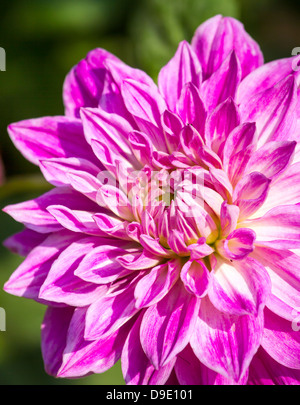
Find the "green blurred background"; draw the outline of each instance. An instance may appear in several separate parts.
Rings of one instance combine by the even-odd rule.
[[[200,23],[216,14],[232,16],[241,20],[250,34],[259,42],[266,61],[290,56],[293,48],[300,45],[300,2],[289,0],[105,0],[55,0],[9,1],[1,0],[0,25],[0,46],[6,50],[6,72],[0,72],[0,148],[6,172],[6,182],[0,189],[0,207],[35,197],[47,190],[50,186],[43,181],[37,168],[25,160],[11,144],[6,131],[8,123],[41,116],[63,114],[62,95],[63,80],[70,68],[86,55],[88,51],[96,47],[104,47],[129,64],[143,69],[155,79],[159,70],[175,52],[178,42],[184,39],[191,40],[194,31]],[[0,332],[0,385],[26,384],[99,384],[103,385],[124,384],[119,363],[106,373],[73,380],[51,378],[44,371],[40,349],[40,327],[45,307],[29,300],[8,295],[2,291],[2,286],[22,260],[2,247],[2,240],[23,228],[4,213],[0,212],[0,306],[6,310],[6,332]]]

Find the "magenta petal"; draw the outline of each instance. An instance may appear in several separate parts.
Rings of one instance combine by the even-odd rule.
[[[233,204],[229,204],[228,205],[226,201],[224,201],[221,207],[220,218],[222,234],[223,237],[227,237],[230,233],[236,229],[237,224],[239,216],[239,207]]]
[[[137,283],[143,275],[143,272],[139,272],[137,276],[129,276],[121,281],[124,282],[114,291],[112,286],[111,293],[108,293],[95,300],[89,307],[87,312],[84,336],[86,340],[93,340],[106,337],[113,333],[134,316],[139,310],[135,305],[135,300],[134,291]]]
[[[261,346],[253,358],[249,368],[249,374],[248,385],[300,385],[300,371],[295,369],[288,368],[277,362],[270,356],[266,352]]]
[[[59,116],[53,116],[21,121],[8,126],[8,132],[17,149],[31,162],[38,165],[40,160],[55,158],[63,158],[76,157],[85,159],[95,161],[92,151],[85,141],[81,120]]]
[[[290,161],[294,151],[297,143],[294,141],[282,141],[280,142],[268,142],[263,146],[253,153],[244,171],[250,173],[253,171],[257,171],[265,175],[266,177],[271,178],[275,176],[286,168]]]
[[[279,363],[287,367],[300,370],[300,360],[299,356],[300,344],[300,336],[298,326],[276,315],[268,309],[266,307],[264,313],[265,316],[264,333],[261,345],[271,357]]]
[[[188,82],[182,91],[176,105],[176,110],[178,114],[182,120],[185,125],[191,124],[199,133],[203,138],[206,116],[206,111],[198,89],[192,82]]]
[[[224,259],[217,257],[216,264],[211,277],[211,287],[208,292],[211,301],[217,309],[235,315],[252,314],[256,316],[265,305],[270,292],[271,284],[268,274],[262,265],[257,261],[248,257],[246,259],[239,261],[234,260],[232,263]]]
[[[182,90],[187,83],[192,83],[198,88],[201,81],[201,66],[197,57],[190,45],[186,41],[182,41],[179,45],[174,57],[169,61],[167,65],[162,68],[158,76],[158,83],[159,89],[166,101],[170,110],[174,112],[176,111],[176,104],[181,94]]]
[[[291,241],[296,242],[299,246],[300,234],[300,205],[282,205],[274,208],[269,211],[263,216],[260,218],[246,220],[241,226],[253,229],[256,232],[257,240],[260,244],[264,241],[284,242],[288,240],[291,244]]]
[[[240,228],[235,230],[228,235],[226,239],[220,241],[217,245],[218,251],[225,257],[229,259],[235,260],[239,260],[243,259],[249,255],[254,249],[254,244],[256,236],[254,231],[250,229],[244,228]]]
[[[56,376],[57,372],[61,365],[63,352],[66,345],[68,330],[71,319],[73,315],[74,309],[71,307],[62,308],[48,307],[45,314],[41,328],[41,348],[46,372],[51,375]]]
[[[125,80],[122,85],[122,93],[126,107],[134,117],[141,131],[146,132],[146,134],[151,128],[152,141],[157,148],[162,151],[166,150],[164,139],[163,137],[159,137],[159,133],[156,129],[161,127],[161,115],[167,108],[163,99],[155,86],[149,86],[138,82],[134,80]],[[144,131],[145,127],[148,131]]]
[[[85,340],[83,336],[86,312],[87,308],[76,308],[69,327],[65,349],[63,355],[63,360],[60,368],[57,373],[57,376],[63,378],[78,378],[93,373],[101,373],[112,367],[120,357],[124,342],[132,325],[130,322],[113,333],[104,339],[89,341]]]
[[[201,363],[194,353],[189,344],[177,357],[175,365],[175,369],[176,375],[179,381],[180,385],[236,385],[237,383],[231,378],[227,378]],[[248,372],[245,372],[244,376],[240,379],[238,384],[243,385],[247,383],[248,376]]]
[[[54,261],[58,256],[62,250],[66,248],[69,244],[78,239],[78,235],[65,231],[56,233],[50,234],[43,242],[31,250],[31,251],[26,258],[14,272],[4,286],[4,290],[9,293],[17,296],[21,296],[41,301],[38,296],[41,287],[45,280]]]
[[[203,69],[203,75],[205,80],[219,67],[232,50],[236,52],[242,68],[242,78],[246,76],[263,63],[263,56],[257,43],[245,32],[243,24],[231,17],[224,17],[220,15],[216,15],[205,22],[198,27],[192,40],[192,46],[196,53]]]
[[[268,189],[269,189],[271,180],[264,175],[258,172],[253,172],[241,179],[237,184],[234,190],[233,196],[233,200],[234,204],[238,206],[240,211],[239,219],[246,218],[250,216],[257,211],[264,202],[267,196]]]
[[[215,108],[209,116],[206,122],[206,134],[205,134],[207,146],[211,147],[211,149],[221,157],[225,142],[228,136],[233,129],[240,124],[240,120],[238,110],[236,105],[233,100],[229,98]]]
[[[169,362],[158,370],[156,370],[147,357],[144,352],[140,342],[140,327],[143,316],[142,312],[134,324],[130,331],[123,347],[121,360],[122,370],[126,384],[129,385],[161,385],[165,383],[169,376],[174,366],[175,359]]]
[[[129,274],[130,270],[125,270],[115,259],[119,256],[128,252],[128,249],[133,248],[127,242],[127,246],[121,241],[112,241],[110,245],[104,240],[104,244],[96,247],[86,254],[75,271],[74,274],[85,281],[97,284],[108,284],[119,278]]]
[[[179,280],[166,296],[156,304],[147,309],[143,318],[140,331],[141,343],[144,351],[151,362],[156,369],[167,364],[170,361],[185,347],[189,340],[194,327],[194,323],[198,313],[200,302],[196,297],[187,292]]]
[[[236,94],[241,78],[241,70],[239,61],[237,58],[235,51],[232,51],[217,70],[205,81],[201,87],[201,95],[205,105],[208,111],[211,111],[228,98],[235,99]]]
[[[94,107],[98,106],[99,100],[103,90],[106,77],[106,69],[104,63],[107,59],[118,60],[115,56],[103,49],[98,48],[91,51],[87,54],[86,58],[82,60],[70,71],[65,80],[63,88],[63,100],[64,102],[66,115],[79,117],[79,112],[81,107]],[[123,63],[120,60],[119,63]]]
[[[135,304],[137,308],[147,307],[153,305],[162,299],[169,291],[177,280],[180,272],[180,262],[175,259],[173,260],[169,260],[167,264],[159,265],[150,270],[150,272],[142,277],[138,282],[135,288],[134,294],[136,299],[136,303]]]
[[[253,356],[259,347],[263,329],[263,319],[262,315],[255,317],[249,315],[239,316],[233,316],[217,310],[210,302],[208,298],[202,299],[198,318],[191,339],[191,345],[197,357],[208,367],[216,372],[221,374],[227,378],[232,379],[237,382],[243,377],[248,368]]]
[[[210,279],[210,275],[209,271],[205,265],[201,260],[196,261],[188,260],[183,266],[180,274],[181,280],[182,280],[187,291],[199,298],[201,298],[206,295],[209,287]]]
[[[24,257],[28,255],[30,251],[43,242],[49,235],[47,234],[43,234],[33,231],[29,229],[25,229],[11,236],[4,241],[3,244],[6,248],[19,255]]]
[[[300,276],[299,272],[300,264],[300,257],[288,250],[278,250],[260,246],[256,246],[252,256],[254,258],[264,265],[270,277],[272,284],[272,290],[266,304],[271,311],[284,318],[291,321],[297,320],[296,315],[300,308]]]
[[[27,227],[38,232],[45,233],[53,232],[63,230],[63,226],[47,211],[47,207],[53,204],[63,204],[69,208],[86,209],[96,208],[97,206],[91,202],[86,197],[67,187],[60,187],[52,190],[33,200],[31,200],[21,203],[7,206],[2,210],[12,216],[15,220],[23,223]]]
[[[40,289],[39,298],[59,303],[62,303],[73,306],[83,306],[88,305],[100,296],[106,293],[108,287],[104,285],[99,286],[96,284],[84,281],[75,275],[74,272],[85,255],[99,242],[97,238],[89,237],[91,238],[82,238],[77,241],[70,244],[58,257],[53,263],[45,280]]]
[[[258,147],[269,141],[280,141],[293,139],[293,133],[296,123],[296,113],[297,99],[296,86],[294,77],[291,75],[274,86],[253,96],[250,100],[248,99],[243,100],[240,106],[240,110],[241,116],[244,121],[255,121],[258,134]]]

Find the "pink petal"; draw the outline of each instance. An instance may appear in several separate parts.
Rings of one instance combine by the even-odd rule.
[[[299,355],[300,345],[300,337],[298,328],[293,329],[291,322],[279,317],[266,308],[265,311],[265,321],[263,338],[261,344],[262,346],[270,356],[280,364],[286,367],[300,370],[300,359]]]
[[[69,327],[65,349],[64,350],[62,363],[56,375],[61,378],[76,378],[88,375],[92,373],[101,373],[112,367],[120,358],[123,345],[132,324],[130,322],[119,329],[112,334],[103,339],[91,341],[85,340],[83,336],[86,313],[86,308],[76,308]]]
[[[256,235],[254,231],[250,229],[244,228],[240,228],[233,231],[228,235],[226,239],[219,241],[216,245],[219,253],[228,259],[239,260],[243,259],[254,250],[254,244]]]
[[[73,274],[85,281],[97,284],[108,284],[119,278],[129,274],[130,270],[126,271],[115,259],[120,255],[128,253],[128,250],[134,249],[135,244],[130,244],[123,241],[112,241],[106,240],[103,245],[98,246],[87,253]]]
[[[53,263],[47,276],[39,292],[39,298],[73,306],[83,306],[88,305],[107,291],[108,287],[99,285],[84,281],[75,275],[74,273],[83,257],[99,242],[98,238],[89,238],[82,238],[77,241],[70,244],[65,250],[61,252],[57,259]]]
[[[205,80],[219,67],[231,51],[234,49],[241,64],[242,72],[242,78],[246,76],[258,67],[263,63],[263,56],[257,43],[245,32],[243,24],[231,17],[223,17],[220,15],[216,15],[205,22],[198,27],[192,40],[192,46],[196,53],[203,69],[203,75]]]
[[[241,78],[241,69],[240,64],[235,51],[232,51],[226,58],[217,70],[205,81],[201,87],[201,95],[203,99],[205,105],[208,111],[211,111],[228,98],[235,99],[236,94]]]
[[[99,48],[91,51],[87,54],[86,58],[82,60],[70,71],[65,80],[63,88],[63,100],[64,102],[66,115],[79,117],[79,112],[81,107],[94,107],[98,106],[98,103],[103,90],[106,77],[106,69],[104,64],[105,60],[110,59],[118,61],[116,57],[105,50]],[[119,63],[123,63],[120,60]]]
[[[45,280],[54,261],[59,255],[69,244],[78,239],[78,235],[72,233],[67,231],[63,231],[51,234],[39,245],[33,248],[26,258],[14,272],[4,286],[4,290],[9,293],[17,296],[21,296],[41,301],[38,297],[40,289]]]
[[[252,214],[259,209],[259,208],[264,202],[267,196],[268,189],[269,189],[271,180],[262,174],[258,172],[253,172],[241,179],[237,184],[234,190],[233,197],[233,203],[238,206],[240,211],[239,218],[240,219],[249,217]]]
[[[204,138],[204,126],[206,118],[206,111],[198,89],[192,82],[188,82],[182,90],[176,106],[176,110],[179,116],[182,120],[185,125],[191,124],[199,133]]]
[[[118,329],[133,317],[139,310],[135,305],[135,298],[134,293],[137,283],[143,275],[143,272],[139,272],[139,275],[133,278],[129,276],[128,279],[124,279],[124,285],[118,290],[109,294],[104,295],[97,299],[89,306],[86,317],[86,322],[84,336],[87,340],[103,339],[115,332]]]
[[[244,121],[255,121],[256,123],[258,135],[258,148],[269,141],[280,141],[292,139],[293,133],[296,123],[296,114],[297,98],[296,87],[294,77],[291,75],[284,79],[273,87],[255,95],[250,99],[243,100],[240,106],[240,110],[241,116]]]
[[[189,345],[177,356],[177,359],[175,365],[175,369],[176,375],[179,381],[180,385],[238,385],[232,378],[229,379],[211,369],[207,367],[202,363],[198,359]],[[242,385],[247,383],[248,376],[248,372],[245,372],[244,376],[240,379],[238,384]]]
[[[140,342],[140,327],[143,316],[143,312],[141,314],[134,324],[129,333],[123,348],[121,360],[122,370],[126,384],[129,385],[163,385],[169,377],[174,365],[175,359],[171,360],[166,366],[162,367],[158,370],[156,370],[147,357],[144,352]]]
[[[253,153],[244,171],[250,173],[253,171],[257,171],[265,175],[266,177],[271,178],[275,176],[279,173],[286,168],[290,161],[296,146],[296,141],[282,141],[280,142],[268,142],[263,146]]]
[[[252,314],[256,316],[266,303],[271,287],[270,280],[268,274],[262,265],[257,261],[248,257],[245,260],[229,262],[217,257],[216,265],[212,273],[211,287],[208,292],[211,301],[218,310],[234,315]]]
[[[195,295],[196,297],[201,298],[206,295],[209,287],[210,281],[210,275],[209,271],[205,265],[201,260],[196,261],[188,260],[183,266],[180,275],[182,281],[183,281],[184,285],[188,292]]]
[[[268,355],[261,346],[253,358],[249,368],[249,376],[248,385],[300,385],[300,371],[294,369],[288,368],[277,362]]]
[[[279,243],[282,241],[286,241],[290,243],[298,243],[300,239],[300,205],[283,205],[273,208],[260,218],[247,220],[240,224],[240,226],[249,228],[254,230],[256,234],[257,240],[261,245],[263,241],[271,241]]]
[[[299,83],[299,71],[293,69],[294,65],[299,60],[299,56],[294,56],[296,57],[285,58],[278,60],[272,61],[261,66],[252,72],[246,77],[244,79],[240,85],[238,91],[238,101],[239,105],[244,100],[249,100],[253,96],[258,93],[268,89],[272,87],[291,74],[298,78]]]
[[[27,227],[38,232],[45,233],[53,232],[63,230],[63,226],[47,211],[47,207],[53,204],[63,204],[69,208],[86,209],[96,208],[96,206],[85,197],[67,187],[60,187],[52,190],[35,199],[12,205],[7,206],[2,210],[12,216],[17,221],[22,222]]]
[[[158,84],[160,92],[164,97],[170,110],[174,112],[176,111],[176,104],[181,94],[182,90],[187,83],[192,83],[198,88],[201,81],[201,66],[196,55],[190,45],[185,41],[181,41],[174,56],[167,65],[162,68],[158,76]]]
[[[155,304],[163,298],[169,291],[177,280],[180,272],[181,264],[179,260],[174,259],[168,261],[168,263],[159,265],[151,269],[148,274],[144,275],[144,277],[139,280],[136,286],[134,293],[136,301],[135,305],[137,308],[148,307]]]
[[[105,236],[104,232],[100,230],[93,219],[94,213],[83,210],[72,210],[64,206],[60,205],[52,205],[47,207],[48,212],[55,217],[57,221],[65,228],[70,230],[74,232],[78,232],[93,235]]]
[[[85,141],[81,120],[60,116],[53,116],[21,121],[8,126],[8,132],[17,149],[31,162],[38,165],[40,160],[55,158],[64,158],[75,157],[89,160],[93,163],[95,160],[92,151]]]
[[[261,315],[257,318],[249,315],[239,316],[233,316],[217,310],[210,302],[208,298],[202,299],[199,313],[191,340],[191,345],[196,355],[204,365],[227,378],[238,382],[242,379],[248,368],[253,356],[259,347],[263,329],[263,320]]]
[[[131,240],[131,236],[128,236],[127,229],[127,228],[129,224],[128,222],[120,219],[112,215],[108,215],[104,213],[98,214],[93,215],[93,219],[97,225],[97,226],[106,236],[118,238],[120,239]]]
[[[128,110],[134,117],[141,131],[151,134],[153,144],[159,150],[166,151],[166,146],[160,130],[161,124],[161,115],[167,107],[163,99],[155,86],[149,86],[138,82],[134,80],[125,80],[122,85],[122,93],[125,104]]]
[[[142,346],[145,353],[153,365],[157,369],[165,365],[170,361],[185,347],[189,340],[191,335],[199,308],[200,301],[194,296],[187,292],[179,280],[166,296],[156,304],[147,309],[142,321],[140,333]]]
[[[229,98],[219,105],[212,112],[208,118],[206,122],[206,134],[205,134],[207,146],[211,147],[212,150],[221,157],[224,146],[226,140],[229,134],[235,127],[239,125],[240,121],[239,114],[236,106],[233,100]]]
[[[48,307],[43,320],[41,328],[41,349],[46,372],[51,375],[56,376],[57,372],[61,365],[63,352],[66,345],[68,331],[69,325],[73,315],[74,309],[71,307],[60,308],[52,307]]]
[[[25,229],[11,236],[4,241],[3,244],[6,248],[19,255],[25,257],[30,253],[30,251],[43,242],[49,235],[47,234],[43,234],[33,231],[29,229]]]
[[[290,321],[294,321],[298,310],[300,310],[300,276],[299,272],[300,264],[300,257],[297,255],[287,250],[276,250],[261,246],[256,246],[254,251],[251,256],[260,262],[266,269],[271,279],[272,289],[266,304],[269,309],[276,314]]]
[[[269,189],[267,197],[263,204],[259,209],[254,215],[257,218],[265,214],[270,210],[281,205],[287,205],[298,204],[300,201],[300,162],[292,165],[288,167],[285,171],[281,173],[279,177],[272,181],[271,187]]]
[[[221,229],[221,234],[223,237],[227,237],[230,233],[236,229],[239,216],[239,207],[233,204],[229,204],[225,201],[222,203],[220,215]]]

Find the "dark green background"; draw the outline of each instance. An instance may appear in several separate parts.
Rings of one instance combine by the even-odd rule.
[[[6,72],[0,72],[0,147],[6,171],[6,184],[0,188],[0,206],[22,201],[41,194],[49,187],[40,176],[37,168],[25,160],[11,144],[6,131],[8,123],[41,116],[63,114],[62,95],[62,86],[65,76],[72,66],[85,56],[88,51],[96,47],[102,47],[112,52],[129,64],[143,69],[155,79],[159,70],[175,52],[178,42],[184,39],[191,40],[194,31],[200,23],[216,14],[230,15],[241,20],[250,34],[259,42],[266,61],[290,56],[293,48],[300,46],[300,18],[299,1],[275,0],[112,0],[62,0],[6,1],[2,0],[0,8],[0,46],[6,50]],[[0,332],[0,384],[123,384],[119,363],[106,373],[73,380],[58,380],[48,376],[44,371],[40,350],[40,326],[45,308],[34,302],[8,295],[2,291],[2,286],[22,259],[12,254],[0,245],[0,306],[6,309],[6,332]],[[0,216],[0,242],[22,227],[1,211]]]

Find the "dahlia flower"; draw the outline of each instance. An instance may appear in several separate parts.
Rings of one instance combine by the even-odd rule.
[[[126,384],[253,385],[270,384],[300,384],[300,335],[296,319],[300,310],[300,213],[299,94],[298,56],[265,63],[259,46],[245,31],[243,25],[233,18],[217,15],[204,23],[197,29],[191,43],[181,41],[174,56],[160,71],[157,84],[143,71],[130,67],[102,48],[93,50],[67,74],[63,89],[65,115],[32,119],[11,124],[8,129],[12,142],[28,160],[37,165],[54,188],[36,199],[8,206],[3,210],[25,225],[25,229],[4,242],[8,248],[27,257],[3,287],[8,293],[33,299],[48,306],[42,325],[41,346],[46,371],[53,376],[75,378],[108,370],[119,358]]]

